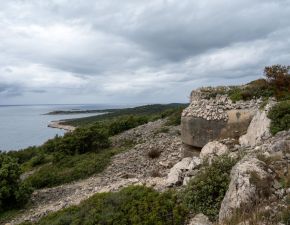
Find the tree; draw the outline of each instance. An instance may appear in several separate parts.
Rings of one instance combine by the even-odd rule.
[[[19,166],[16,160],[4,154],[0,154],[0,212],[12,208],[20,207],[24,205],[28,200],[33,190],[25,183],[21,182],[20,177],[21,171]]]
[[[265,67],[264,72],[265,75],[269,84],[274,88],[274,90],[276,98],[280,99],[284,99],[289,97],[290,89],[290,73],[289,75],[290,66],[286,66],[277,64],[278,65],[273,65],[269,67]]]

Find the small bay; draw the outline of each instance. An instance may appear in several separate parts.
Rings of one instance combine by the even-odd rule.
[[[0,150],[3,151],[17,150],[36,145],[40,145],[49,139],[54,137],[56,135],[62,135],[66,132],[63,130],[46,127],[52,121],[68,119],[85,117],[94,115],[98,115],[98,113],[83,113],[77,114],[55,115],[43,115],[51,111],[64,110],[86,110],[101,109],[112,108],[112,106],[98,105],[0,105]]]

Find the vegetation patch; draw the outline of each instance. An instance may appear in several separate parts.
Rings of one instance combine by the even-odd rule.
[[[29,186],[24,183],[20,181],[20,177],[21,171],[19,166],[15,159],[3,154],[0,154],[0,214],[6,210],[17,208],[24,206],[28,201],[32,192],[32,190]]]
[[[195,178],[191,180],[185,189],[181,194],[187,207],[194,213],[202,213],[208,216],[212,221],[216,220],[218,215],[221,203],[228,188],[230,181],[230,172],[232,168],[235,164],[236,160],[230,158],[225,156],[223,156],[218,159],[213,161],[212,165],[208,165],[202,170],[199,173]]]
[[[187,104],[171,103],[173,104],[160,104],[148,105],[131,108],[105,110],[103,110],[109,112],[105,114],[88,117],[76,119],[72,119],[66,120],[65,124],[79,127],[80,126],[87,126],[92,124],[96,122],[104,121],[108,121],[112,119],[115,119],[119,117],[131,115],[136,116],[143,116],[147,117],[149,121],[152,121],[158,119],[167,117],[173,113],[177,110],[186,108],[189,105]]]
[[[54,163],[50,163],[42,166],[39,170],[27,178],[25,181],[35,188],[53,187],[54,186],[70,182],[75,180],[82,179],[86,178],[96,173],[100,173],[106,168],[109,163],[112,156],[125,150],[125,148],[119,148],[117,149],[106,149],[100,152],[96,153],[94,152],[78,155],[62,157],[61,159]]]
[[[285,100],[287,101],[282,101],[278,103],[273,107],[271,109],[269,113],[268,112],[268,116],[271,120],[270,130],[273,135],[280,131],[286,130],[290,129],[290,100]]]
[[[184,225],[187,214],[186,208],[179,202],[175,193],[171,191],[169,192],[160,193],[144,186],[131,186],[114,193],[103,193],[97,194],[87,200],[82,202],[79,206],[74,206],[51,214],[43,218],[35,224],[40,225],[64,225],[71,224],[78,225],[101,224],[111,225],[115,224],[130,225],[136,224],[157,225]],[[33,223],[23,223],[27,225]]]

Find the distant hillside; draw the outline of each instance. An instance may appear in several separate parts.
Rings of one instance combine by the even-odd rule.
[[[62,123],[63,124],[75,126],[83,126],[91,124],[98,121],[115,118],[119,116],[132,115],[137,115],[152,116],[168,111],[166,110],[170,110],[178,108],[184,108],[188,106],[188,104],[182,103],[173,103],[169,104],[156,104],[140,106],[132,108],[116,109],[112,109],[96,110],[97,112],[102,113],[107,113],[105,114],[92,116],[83,118],[73,119],[69,119]]]

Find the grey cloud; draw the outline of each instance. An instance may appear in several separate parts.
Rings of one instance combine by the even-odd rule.
[[[1,84],[0,82],[0,98],[1,96],[5,97],[18,96],[22,94],[22,92],[21,87],[20,87],[16,85],[9,85]]]
[[[42,93],[48,98],[58,92],[65,96],[75,95],[79,101],[93,100],[96,95],[95,101],[137,101],[141,98],[148,102],[152,101],[183,100],[191,88],[201,85],[225,84],[249,81],[262,75],[263,66],[278,63],[285,64],[289,63],[290,41],[290,26],[289,22],[290,4],[288,0],[279,1],[273,0],[240,0],[236,1],[218,0],[209,1],[201,0],[193,1],[159,0],[138,1],[134,0],[118,1],[104,0],[94,1],[64,0],[60,1],[52,0],[43,1],[33,0],[12,0],[0,3],[1,10],[0,17],[0,77],[2,85],[0,89],[1,96],[25,93],[36,94]],[[177,93],[167,95],[169,89]]]

